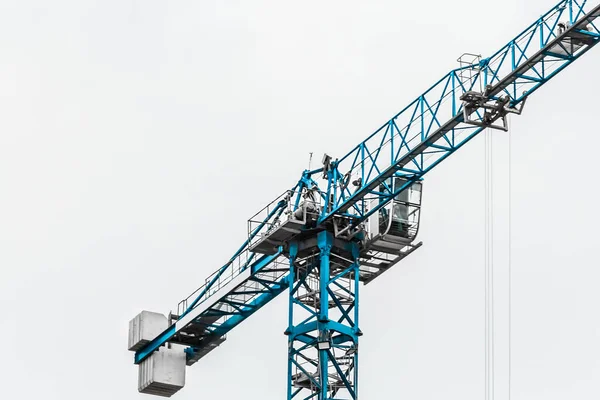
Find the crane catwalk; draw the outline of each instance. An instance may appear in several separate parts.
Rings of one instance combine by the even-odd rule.
[[[129,349],[135,352],[134,362],[139,365],[139,392],[170,397],[184,386],[186,366],[191,366],[224,342],[235,327],[282,293],[288,293],[289,302],[287,335],[288,339],[287,399],[358,399],[359,323],[359,291],[361,284],[368,284],[422,246],[418,240],[423,176],[485,129],[508,130],[508,114],[522,114],[525,101],[542,86],[596,45],[600,39],[600,5],[589,6],[587,1],[562,0],[492,55],[452,70],[348,153],[338,158],[324,155],[321,167],[303,172],[298,182],[249,219],[247,239],[222,267],[210,276],[200,288],[180,302],[176,310],[168,315],[144,312],[130,322]]]

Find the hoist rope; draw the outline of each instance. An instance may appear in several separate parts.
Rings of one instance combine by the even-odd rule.
[[[484,171],[485,200],[484,237],[485,242],[484,251],[484,268],[485,316],[485,400],[494,400],[495,389],[494,356],[494,343],[495,339],[494,320],[494,194],[493,185],[494,181],[493,158],[493,137],[491,131],[486,129],[485,134]]]
[[[489,393],[488,388],[489,379],[488,376],[488,319],[488,287],[487,283],[488,263],[487,253],[488,247],[488,180],[487,182],[488,174],[488,132],[484,130],[484,358],[484,400],[488,400]]]
[[[512,372],[512,141],[510,131],[508,133],[508,400],[511,400]]]

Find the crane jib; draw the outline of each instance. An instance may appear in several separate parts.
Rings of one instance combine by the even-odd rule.
[[[552,31],[542,32],[543,28],[549,29],[546,21],[540,20],[530,26],[529,31],[525,31],[523,38],[530,38],[525,49],[521,48],[516,38],[491,57],[474,66],[477,76],[473,81],[479,80],[486,88],[482,92],[487,100],[497,100],[500,95],[507,97],[511,107],[517,106],[549,80],[597,44],[600,37],[594,20],[600,16],[600,5],[581,15],[577,21],[563,31],[556,33]],[[379,185],[412,163],[417,164],[417,169],[404,175],[417,180],[485,128],[485,124],[481,124],[480,129],[475,128],[461,141],[440,146],[435,143],[452,133],[466,123],[461,105],[454,110],[450,119],[431,133],[421,131],[421,141],[398,158],[390,161],[377,158],[380,149],[373,150],[361,160],[358,154],[360,147],[354,149],[358,159],[354,164],[391,164],[375,176],[367,180],[353,193],[345,197],[340,196],[331,210],[322,214],[319,221],[322,225],[329,222],[336,216],[347,214],[359,202],[374,191]],[[417,160],[431,148],[446,150],[429,166]],[[538,33],[545,34],[548,40],[540,40],[539,50],[531,55],[526,53],[531,50],[532,37]],[[363,213],[353,214],[352,224],[357,225],[378,210],[371,209]],[[454,83],[453,92],[466,92],[474,86],[475,82],[468,88],[458,81]],[[452,71],[439,81],[438,84],[457,76],[459,69]],[[407,125],[412,127],[417,119],[423,120],[426,113],[415,115]],[[505,62],[510,64],[510,72],[500,78]],[[517,91],[517,87],[527,85],[527,90],[521,93]],[[390,199],[401,192],[387,193],[385,198]],[[551,26],[556,30],[560,30],[558,19]],[[491,59],[497,60],[500,65],[496,67],[490,64]],[[554,68],[550,71],[546,66],[554,62]],[[379,131],[385,136],[385,123]],[[421,95],[413,104],[421,99],[425,99],[425,95]],[[557,14],[561,8],[557,6],[554,10]],[[347,160],[350,155],[346,155],[341,160]],[[432,113],[430,105],[428,112]],[[396,136],[402,136],[400,131]],[[346,171],[340,171],[340,176]],[[398,117],[398,113],[391,121]],[[331,186],[336,184],[330,181]]]

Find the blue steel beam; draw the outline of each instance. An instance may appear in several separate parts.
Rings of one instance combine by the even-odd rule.
[[[267,216],[263,222],[250,233],[248,238],[233,255],[227,263],[216,272],[207,284],[203,287],[192,301],[191,303],[179,317],[183,317],[192,310],[209,291],[218,280],[224,274],[233,267],[233,263],[240,254],[247,250],[248,245],[255,236],[264,228],[268,221],[274,217],[277,218],[282,212],[286,204],[282,201],[279,201],[275,207]],[[250,253],[248,262],[241,266],[240,270],[245,269],[250,261],[254,258],[255,254],[254,253]]]
[[[177,339],[178,333],[185,333],[187,328],[201,325],[206,331],[206,335],[221,337],[278,295],[288,286],[287,271],[273,270],[269,268],[281,256],[282,248],[278,253],[262,257],[255,262],[240,276],[238,281],[232,279],[230,287],[224,287],[213,296],[200,303],[186,315],[181,317],[172,325],[145,346],[136,352],[134,359],[135,364],[140,363],[167,342],[188,344]],[[222,317],[221,323],[206,326],[202,321],[203,318],[215,316]],[[260,275],[273,273],[278,276],[276,280],[270,280]],[[217,309],[225,305],[235,309],[226,313]],[[257,291],[257,285],[265,289]]]
[[[346,260],[341,273],[334,273],[332,268],[337,268],[332,260],[335,256],[334,247],[334,238],[332,232],[322,231],[316,234],[318,250],[304,257],[299,257],[296,251],[299,246],[295,243],[290,243],[290,275],[298,278],[290,280],[288,326],[286,333],[288,337],[288,385],[287,396],[288,400],[297,398],[327,400],[337,399],[337,392],[343,393],[345,399],[356,399],[358,379],[358,338],[361,333],[358,327],[358,313],[349,314],[350,308],[358,311],[359,269],[358,257],[359,251],[357,243],[347,243],[355,260]],[[344,282],[344,293],[332,286]],[[344,307],[343,302],[350,303],[350,307]]]
[[[325,224],[335,216],[350,218],[350,224],[357,225],[410,185],[410,182],[395,192],[385,182],[392,176],[404,176],[416,181],[482,131],[484,127],[470,124],[465,120],[461,96],[470,91],[487,91],[487,98],[494,101],[505,95],[510,107],[516,107],[543,85],[597,44],[600,37],[599,24],[596,20],[600,15],[600,6],[590,7],[586,1],[562,0],[503,47],[477,64],[453,69],[351,151],[339,159],[331,162],[327,176],[327,193],[334,198],[322,211],[320,222]],[[355,178],[360,183],[353,190],[341,181]],[[369,207],[365,199],[382,199],[377,208]],[[482,110],[475,110],[476,121],[482,122]],[[581,37],[587,37],[587,42],[573,46]],[[560,22],[564,21],[571,25],[565,26]]]

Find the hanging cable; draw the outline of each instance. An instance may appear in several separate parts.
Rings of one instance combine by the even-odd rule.
[[[489,301],[488,294],[488,248],[489,242],[488,231],[489,201],[488,197],[489,193],[488,188],[488,143],[489,139],[487,130],[484,133],[484,194],[485,198],[484,203],[484,294],[485,298],[484,315],[484,324],[485,328],[484,332],[484,346],[485,362],[484,399],[489,400],[489,373],[488,369],[489,365],[489,344],[488,321]]]
[[[495,309],[494,300],[494,159],[493,155],[494,151],[493,134],[489,130],[490,140],[490,210],[490,270],[489,274],[490,278],[490,342],[491,360],[490,366],[491,372],[491,400],[494,400],[495,396],[495,338],[494,313]]]
[[[511,400],[512,387],[512,140],[510,131],[509,129],[508,136],[508,400]]]
[[[485,304],[484,311],[485,337],[484,335],[485,350],[485,395],[484,399],[489,400],[489,329],[489,275],[489,226],[489,133],[486,129],[484,133],[484,192],[485,196],[484,205],[484,287]]]
[[[496,397],[496,376],[495,372],[496,366],[495,360],[496,360],[495,346],[496,340],[495,318],[494,317],[495,312],[494,297],[494,218],[494,137],[490,131],[490,281],[491,279],[490,288],[490,298],[491,308],[490,312],[491,316],[490,318],[492,343],[491,342],[492,359],[492,363],[491,367],[492,371],[492,400]]]
[[[494,299],[494,192],[493,187],[494,183],[493,156],[493,137],[491,131],[487,130],[484,133],[485,137],[484,166],[485,208],[484,225],[484,282],[485,304],[484,321],[485,319],[485,353],[485,400],[494,400],[495,390],[495,361],[494,363],[495,354]]]

